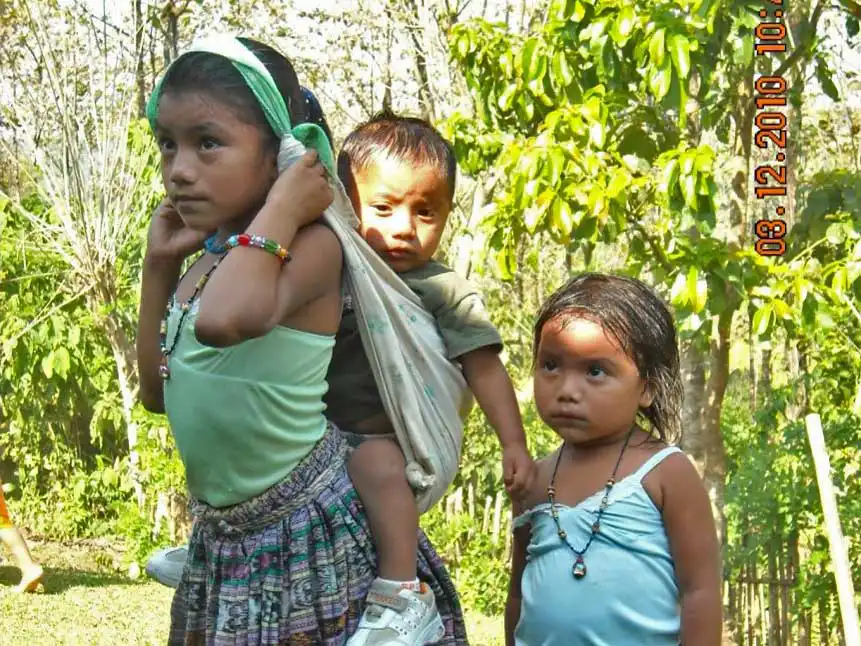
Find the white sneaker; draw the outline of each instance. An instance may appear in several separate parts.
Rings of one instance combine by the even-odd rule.
[[[423,584],[421,593],[376,579],[373,583],[367,596],[367,605],[356,632],[347,642],[347,646],[425,646],[439,641],[446,633],[440,616],[437,610],[433,593]]]
[[[173,588],[177,588],[180,582],[186,560],[188,553],[188,546],[166,548],[155,553],[147,562],[145,569],[147,574],[152,578],[164,585]]]

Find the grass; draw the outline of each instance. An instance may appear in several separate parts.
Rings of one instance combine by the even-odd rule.
[[[18,583],[19,573],[5,558],[5,554],[0,555],[0,646],[70,646],[163,645],[166,640],[172,591],[142,576],[135,581],[113,567],[116,554],[107,543],[82,543],[64,544],[30,541],[31,550],[45,569],[45,579],[42,588],[36,594],[20,595],[13,593],[13,586]],[[490,618],[468,612],[467,619],[471,644],[478,646],[503,646],[501,618]]]

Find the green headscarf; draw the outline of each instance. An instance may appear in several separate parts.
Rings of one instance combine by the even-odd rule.
[[[333,151],[326,135],[321,127],[313,123],[304,123],[292,128],[289,111],[269,71],[259,59],[235,37],[224,35],[211,35],[197,40],[170,65],[172,66],[184,55],[193,52],[206,52],[227,58],[240,73],[260,105],[268,122],[280,140],[291,136],[302,143],[306,148],[313,148],[318,152],[320,159],[332,177],[336,177],[336,171]],[[169,67],[154,88],[146,107],[146,112],[151,128],[155,129],[163,81],[170,69]]]

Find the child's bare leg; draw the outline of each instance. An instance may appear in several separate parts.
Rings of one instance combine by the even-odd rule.
[[[405,476],[405,459],[397,443],[389,438],[369,436],[354,450],[348,465],[349,474],[364,505],[379,557],[379,577],[393,581],[411,583],[416,581],[417,536],[419,519],[415,498]]]
[[[12,557],[22,574],[22,580],[16,588],[17,592],[30,592],[37,587],[43,576],[43,569],[33,561],[26,543],[19,530],[15,527],[0,528],[0,539],[7,547],[11,553]]]

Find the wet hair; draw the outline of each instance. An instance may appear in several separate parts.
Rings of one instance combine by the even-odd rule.
[[[425,119],[400,116],[385,110],[351,132],[345,140],[338,157],[338,175],[349,192],[354,189],[354,173],[365,171],[381,157],[387,157],[416,166],[430,166],[435,168],[446,182],[449,190],[449,202],[453,203],[455,187],[457,164],[452,145]]]
[[[580,318],[600,324],[607,334],[616,341],[637,367],[653,396],[651,406],[641,410],[641,415],[650,423],[653,433],[665,441],[678,441],[680,434],[680,418],[683,395],[678,344],[673,315],[663,301],[649,286],[634,278],[597,273],[584,273],[574,277],[552,295],[541,307],[534,328],[533,357],[537,353],[542,331],[546,324],[552,321],[563,323]]]
[[[191,52],[181,56],[169,69],[162,83],[161,94],[194,91],[204,93],[231,108],[238,119],[246,123],[256,126],[266,134],[267,143],[277,151],[279,141],[267,120],[262,108],[239,72],[227,58],[206,52]],[[241,37],[237,39],[261,61],[270,73],[287,106],[292,126],[307,122],[317,123],[323,129],[331,144],[332,136],[316,97],[300,85],[294,69],[288,59],[272,47],[251,39]]]

